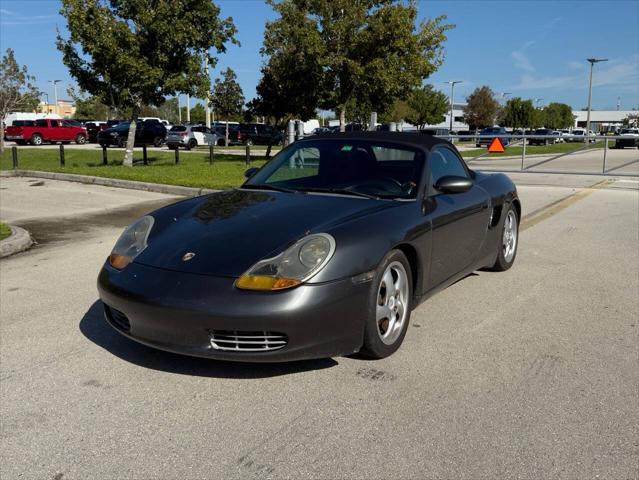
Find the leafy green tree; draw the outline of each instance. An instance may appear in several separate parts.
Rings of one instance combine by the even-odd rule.
[[[545,115],[544,110],[539,108],[535,108],[532,113],[530,126],[533,128],[541,128],[545,126]]]
[[[315,90],[309,94],[318,98],[320,108],[339,111],[341,131],[345,128],[347,106],[352,99],[358,104],[374,107],[378,111],[386,111],[396,98],[404,97],[440,66],[444,59],[443,43],[446,38],[445,33],[452,25],[443,24],[444,16],[426,20],[416,27],[417,10],[416,3],[395,0],[306,0],[267,0],[280,17],[266,24],[263,53],[278,60],[290,57],[301,60],[289,63],[286,72],[294,78],[305,78],[304,87]]]
[[[467,104],[464,108],[464,116],[465,120],[469,125],[471,129],[474,129],[492,126],[499,110],[499,102],[495,99],[494,92],[487,86],[483,86],[475,89],[467,98]]]
[[[385,111],[379,113],[378,120],[383,123],[394,122],[400,122],[407,119],[410,116],[415,114],[406,100],[396,99],[390,107]]]
[[[29,75],[26,66],[20,66],[17,62],[13,50],[8,48],[0,64],[0,155],[4,150],[4,120],[9,113],[20,109],[34,112],[39,102],[40,91],[34,85],[35,78]]]
[[[210,53],[213,48],[218,54],[225,52],[227,41],[234,41],[235,28],[231,18],[223,20],[219,17],[220,9],[210,0],[62,0],[61,16],[65,16],[70,37],[66,39],[59,35],[57,45],[69,70],[81,89],[99,98],[101,102],[118,109],[130,109],[131,124],[124,163],[131,166],[136,120],[143,105],[162,105],[166,97],[181,92],[203,97],[210,88],[209,76],[202,64],[203,51],[212,67],[216,64],[216,58]]]
[[[543,109],[544,115],[544,126],[553,129],[566,128],[571,127],[574,123],[574,118],[572,113],[572,109],[568,104],[554,102],[549,104]]]
[[[531,100],[523,100],[519,97],[515,97],[507,101],[507,102],[501,113],[501,122],[502,126],[512,127],[514,129],[524,128],[532,126],[534,110],[533,104]]]
[[[408,104],[411,109],[411,114],[405,118],[407,121],[421,129],[426,125],[434,125],[444,121],[446,112],[449,110],[449,101],[447,96],[443,93],[434,89],[432,85],[429,84],[412,91],[408,98]]]
[[[241,115],[245,100],[241,87],[237,81],[235,72],[231,68],[227,68],[222,74],[222,77],[215,80],[213,94],[211,100],[213,108],[217,116],[226,120],[225,145],[228,146],[228,121],[232,118]]]
[[[313,76],[312,71],[313,65],[306,59],[295,56],[272,56],[262,70],[262,76],[256,87],[257,96],[246,105],[250,115],[269,117],[278,128],[282,128],[285,121],[289,119],[297,118],[305,121],[315,117],[319,99],[317,95],[318,91],[315,87],[312,80]]]

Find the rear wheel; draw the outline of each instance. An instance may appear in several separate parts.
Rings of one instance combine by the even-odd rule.
[[[190,139],[187,145],[187,149],[190,150],[196,147],[197,145],[197,141],[194,139]]]
[[[153,146],[156,147],[161,147],[163,143],[163,138],[158,136],[154,138],[153,142]]]
[[[86,138],[84,135],[80,134],[78,134],[75,139],[75,143],[79,145],[82,145],[86,143]]]
[[[410,266],[404,254],[398,250],[391,250],[384,258],[378,267],[371,288],[369,303],[369,313],[366,321],[362,353],[369,357],[377,359],[387,357],[396,351],[402,343],[406,333],[411,313],[412,279]]]
[[[513,265],[517,252],[519,224],[517,212],[514,206],[510,204],[505,212],[504,218],[501,225],[497,257],[495,262],[491,269],[495,271],[503,271],[507,270]]]
[[[37,146],[42,145],[43,141],[43,139],[41,135],[36,133],[31,136],[30,143],[35,146]]]

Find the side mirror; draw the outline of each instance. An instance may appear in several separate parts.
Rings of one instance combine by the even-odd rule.
[[[453,194],[466,192],[472,188],[473,184],[472,179],[464,177],[458,176],[443,176],[436,182],[435,187],[437,190],[443,193],[449,193]]]
[[[252,168],[247,169],[244,173],[245,178],[249,179],[250,178],[260,169],[256,167],[252,167]]]

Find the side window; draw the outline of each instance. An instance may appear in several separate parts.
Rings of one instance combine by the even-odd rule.
[[[54,127],[59,127],[61,126],[59,121],[57,120],[50,120],[50,126],[56,128]]]
[[[35,121],[35,126],[38,127],[47,127],[48,125],[47,121],[43,119],[40,119]]]
[[[446,148],[436,148],[431,155],[431,173],[430,192],[431,194],[436,193],[434,186],[441,177],[448,176],[459,176],[468,178],[468,173],[458,156],[452,151]]]
[[[288,162],[282,165],[272,176],[268,178],[267,183],[271,183],[288,180],[310,177],[318,175],[320,158],[320,153],[319,148],[311,147],[301,148],[293,152],[289,157]]]

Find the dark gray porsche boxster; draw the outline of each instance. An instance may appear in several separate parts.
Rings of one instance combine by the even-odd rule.
[[[98,286],[107,321],[124,336],[153,347],[189,355],[241,361],[270,362],[345,355],[360,351],[369,357],[382,358],[395,352],[404,339],[412,310],[433,294],[477,269],[507,270],[513,264],[516,254],[521,206],[514,183],[504,174],[486,174],[469,170],[451,143],[426,135],[384,132],[354,133],[310,137],[288,146],[261,168],[247,171],[248,180],[239,188],[181,201],[138,219],[123,232],[99,275]]]

